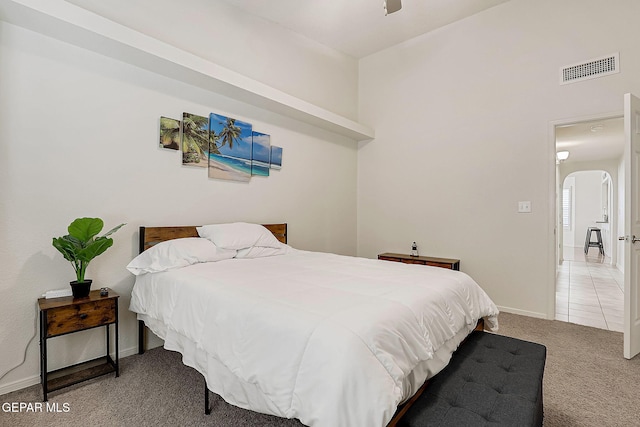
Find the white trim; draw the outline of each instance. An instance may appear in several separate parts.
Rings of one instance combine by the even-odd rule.
[[[498,306],[499,311],[514,314],[530,317],[538,318],[541,319],[554,320],[555,314],[553,317],[549,318],[545,313],[533,312],[525,310],[517,309],[509,307]],[[499,316],[498,319],[499,322]]]
[[[30,377],[29,377],[13,382],[0,386],[0,396],[5,394],[23,389],[40,383],[40,375],[35,375]]]

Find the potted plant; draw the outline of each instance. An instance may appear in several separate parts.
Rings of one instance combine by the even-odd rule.
[[[92,280],[86,280],[85,277],[86,268],[93,259],[104,252],[113,245],[113,241],[109,236],[126,224],[120,224],[101,236],[97,237],[104,225],[103,220],[99,218],[85,218],[76,218],[68,227],[68,235],[53,239],[52,245],[61,252],[66,260],[70,261],[76,273],[77,280],[70,282],[74,298],[79,298],[88,296],[90,291]]]

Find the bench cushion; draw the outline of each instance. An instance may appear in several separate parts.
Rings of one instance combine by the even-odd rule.
[[[454,354],[449,365],[429,381],[426,389],[397,425],[402,427],[461,426],[542,426],[543,413],[542,394],[542,382],[547,348],[538,344],[484,332],[477,331],[472,333]]]

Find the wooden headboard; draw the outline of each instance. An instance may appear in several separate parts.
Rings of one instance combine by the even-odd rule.
[[[145,250],[158,243],[165,241],[179,238],[194,237],[199,237],[195,226],[175,226],[149,227],[141,226],[139,230],[139,252],[141,253]],[[287,244],[287,223],[280,224],[262,224],[281,242]]]

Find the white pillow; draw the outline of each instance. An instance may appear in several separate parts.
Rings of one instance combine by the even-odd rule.
[[[242,249],[237,251],[235,258],[241,259],[242,258],[247,258],[245,259],[282,255],[289,253],[291,248],[290,246],[280,243],[281,247],[280,248],[264,247],[256,246]]]
[[[146,250],[131,261],[126,268],[135,275],[158,272],[183,267],[196,263],[217,261],[233,258],[236,254],[236,250],[227,250],[216,247],[210,240],[195,237],[176,239],[161,242]]]
[[[222,248],[236,250],[257,246],[275,248],[280,248],[281,244],[273,234],[263,226],[258,224],[244,223],[231,223],[227,224],[214,224],[197,227],[198,235],[213,242],[217,247]]]

